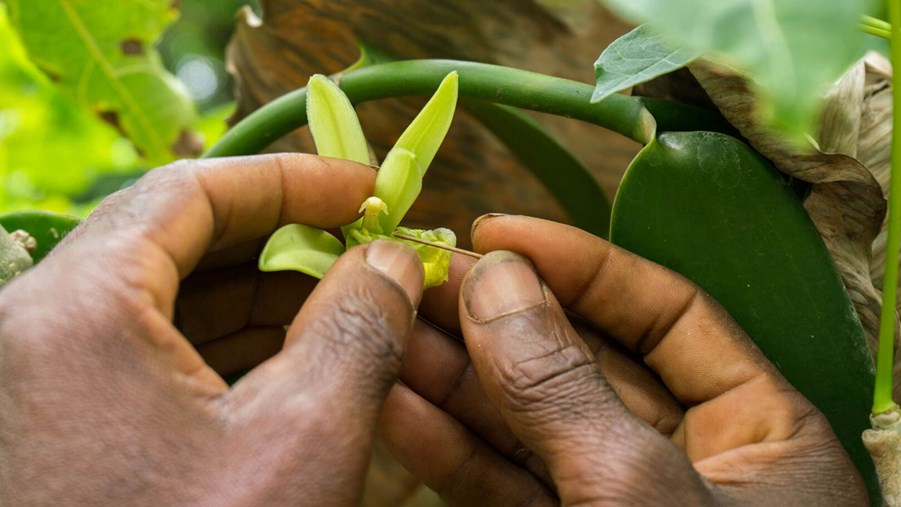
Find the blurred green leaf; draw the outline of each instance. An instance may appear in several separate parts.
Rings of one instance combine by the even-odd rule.
[[[267,242],[260,256],[258,264],[259,269],[264,272],[289,270],[298,271],[321,279],[329,268],[333,265],[345,250],[344,244],[339,240],[327,232],[304,224],[288,224],[276,230]]]
[[[210,147],[217,142],[228,129],[228,125],[227,120],[234,114],[236,107],[236,103],[232,101],[217,106],[204,112],[200,117],[197,126],[197,130],[203,138],[204,147]]]
[[[683,67],[701,55],[699,52],[676,48],[669,44],[646,23],[634,29],[616,40],[605,49],[595,63],[596,87],[591,99],[592,102],[597,102],[615,93]]]
[[[873,0],[821,0],[817,2],[806,0],[600,0],[606,5],[633,21],[650,24],[654,29],[677,45],[693,52],[700,52],[745,72],[759,85],[765,108],[775,126],[795,134],[811,133],[817,111],[819,94],[862,56],[867,46],[866,35],[856,28],[862,13],[872,11]]]
[[[17,29],[32,60],[52,81],[82,106],[91,110],[122,131],[152,165],[162,164],[180,156],[195,155],[202,147],[194,143],[192,130],[196,117],[194,106],[176,79],[163,69],[153,45],[166,25],[176,18],[171,0],[154,0],[103,2],[91,2],[75,0],[7,0],[13,27]]]
[[[718,300],[790,382],[825,414],[866,481],[874,499],[879,491],[872,462],[859,435],[870,426],[868,417],[873,389],[873,364],[858,317],[825,245],[801,203],[771,163],[742,142],[725,135],[706,132],[663,133],[645,147],[626,172],[614,202],[611,237],[614,243],[686,276]]]
[[[82,215],[89,209],[89,204],[73,204],[72,198],[87,191],[98,177],[115,172],[134,171],[137,158],[131,143],[123,139],[109,126],[77,107],[57,90],[47,78],[29,61],[17,35],[10,26],[5,6],[0,4],[0,82],[0,211],[20,209],[39,208]]]

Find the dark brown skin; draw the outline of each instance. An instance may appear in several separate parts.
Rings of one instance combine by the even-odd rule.
[[[784,379],[721,308],[694,285],[674,273],[572,227],[519,216],[486,216],[474,225],[473,240],[478,252],[491,252],[477,263],[457,258],[450,283],[426,294],[420,313],[445,332],[420,322],[409,346],[399,385],[393,388],[380,418],[383,437],[397,459],[453,506],[634,505],[868,505],[862,481],[823,416]],[[446,312],[459,297],[459,318]],[[454,333],[465,338],[465,349],[452,337]]]
[[[456,256],[450,283],[425,295],[420,313],[428,320],[413,319],[421,296],[421,267],[412,250],[392,242],[378,242],[350,250],[319,284],[294,273],[260,274],[253,262],[264,240],[280,224],[300,222],[329,229],[354,220],[359,204],[371,194],[375,173],[366,166],[302,155],[283,155],[182,163],[156,171],[109,199],[45,261],[0,291],[0,502],[4,505],[353,505],[358,502],[376,428],[397,458],[452,505],[865,505],[864,486],[822,416],[790,387],[718,306],[686,280],[573,228],[523,217],[492,217],[474,227],[475,248],[490,254],[476,264]],[[230,390],[221,377],[256,367]],[[452,334],[465,338],[468,353]]]
[[[393,242],[380,242],[352,250],[337,263],[294,319],[298,305],[268,305],[286,283],[281,277],[255,277],[256,289],[240,277],[216,276],[212,267],[246,262],[277,225],[294,221],[329,228],[354,220],[359,203],[370,194],[375,175],[371,168],[308,156],[289,155],[177,164],[151,173],[132,188],[112,196],[50,258],[0,292],[0,503],[12,506],[75,505],[253,505],[258,506],[352,505],[358,502],[380,407],[397,375],[421,294],[422,266],[411,249]],[[284,349],[229,389],[171,322],[177,306],[180,325],[209,346],[237,349],[293,319]],[[198,268],[207,286],[224,288],[204,304],[195,285],[192,300],[175,303],[180,280]],[[244,317],[237,329],[228,326]]]

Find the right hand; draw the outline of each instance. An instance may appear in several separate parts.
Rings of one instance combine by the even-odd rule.
[[[803,505],[867,505],[864,483],[822,414],[781,376],[725,311],[697,287],[675,273],[574,228],[526,217],[502,216],[482,220],[474,226],[473,241],[478,252],[491,252],[475,264],[457,259],[450,284],[426,294],[420,313],[448,333],[420,323],[410,344],[401,377],[405,384],[394,386],[381,415],[382,435],[396,458],[451,505]],[[459,319],[445,311],[459,301]],[[462,347],[451,335],[463,336],[466,348]]]

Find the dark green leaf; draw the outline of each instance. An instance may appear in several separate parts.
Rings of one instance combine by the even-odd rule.
[[[600,237],[606,238],[609,232],[610,206],[603,189],[581,162],[533,119],[514,108],[486,102],[468,100],[463,106],[509,147],[518,160],[536,176],[558,200],[575,225]]]
[[[648,25],[641,25],[613,42],[604,50],[594,65],[596,80],[596,87],[591,99],[592,103],[599,101],[614,93],[627,89],[683,67],[701,55],[698,51],[675,48],[665,40]]]
[[[869,426],[868,414],[872,397],[873,366],[859,320],[823,242],[796,196],[768,161],[740,141],[718,133],[663,133],[643,150],[629,168],[614,202],[611,239],[625,248],[679,272],[695,282],[720,302],[790,381],[827,416],[840,439],[868,483],[871,498],[878,498],[878,488],[871,459],[862,445],[861,432]]]
[[[23,211],[0,214],[0,225],[8,231],[24,230],[37,240],[37,247],[32,256],[35,263],[43,259],[63,238],[67,234],[80,223],[80,219],[72,216],[42,211]]]

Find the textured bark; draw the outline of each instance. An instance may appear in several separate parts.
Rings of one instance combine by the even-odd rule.
[[[593,83],[593,62],[605,46],[630,28],[602,9],[596,1],[558,2],[560,6],[553,9],[532,0],[458,0],[450,3],[427,0],[264,0],[262,21],[245,9],[229,51],[230,65],[239,79],[239,118],[288,91],[304,86],[312,73],[335,73],[349,66],[360,56],[354,41],[361,40],[399,58],[452,58],[502,64]],[[459,113],[424,183],[424,192],[409,214],[405,225],[416,227],[444,226],[455,230],[463,246],[469,245],[468,230],[473,219],[485,212],[519,213],[566,221],[563,211],[542,185],[510,156],[509,151],[466,113]],[[540,116],[540,120],[589,167],[612,198],[622,174],[640,146],[603,129],[565,119]],[[366,134],[380,160],[425,101],[425,97],[364,104],[357,108]],[[305,128],[271,145],[273,151],[313,151],[313,147]]]
[[[31,256],[23,245],[19,242],[13,239],[1,225],[0,227],[0,288],[22,272],[32,266],[33,262]]]

